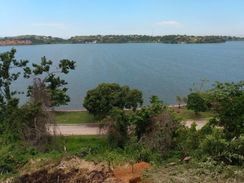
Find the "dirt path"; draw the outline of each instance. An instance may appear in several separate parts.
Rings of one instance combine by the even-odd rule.
[[[49,126],[49,130],[52,135],[55,128],[55,130],[57,135],[62,135],[66,136],[75,135],[97,135],[104,134],[105,132],[100,130],[98,124],[79,124],[81,125],[73,124],[59,124],[54,128],[53,126]]]
[[[59,135],[69,136],[72,135],[98,135],[105,134],[105,130],[101,131],[98,124],[62,124],[58,124],[56,127],[56,134]],[[196,127],[198,130],[202,128],[207,122],[207,120],[205,119],[202,119],[198,120],[187,120],[182,122],[188,127],[191,127],[191,125],[194,121],[197,125],[197,127]],[[53,135],[53,130],[54,130],[53,126],[49,126],[49,130]]]
[[[201,119],[197,120],[187,120],[182,122],[186,125],[184,126],[186,126],[190,128],[193,123],[195,122],[197,126],[196,127],[197,130],[201,129],[208,121],[209,120],[204,119]]]

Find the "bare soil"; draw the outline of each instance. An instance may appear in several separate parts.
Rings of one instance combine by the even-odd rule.
[[[114,176],[113,172],[107,165],[103,164],[97,164],[80,159],[76,157],[66,160],[62,160],[57,163],[51,163],[36,170],[32,170],[32,172],[27,172],[23,173],[20,177],[15,180],[14,183],[119,183],[120,181]]]

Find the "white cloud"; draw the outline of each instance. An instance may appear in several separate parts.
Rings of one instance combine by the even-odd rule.
[[[155,23],[160,26],[165,26],[178,27],[182,25],[180,22],[173,20],[162,20],[162,21]]]

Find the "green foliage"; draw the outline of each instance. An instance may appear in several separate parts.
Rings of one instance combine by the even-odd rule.
[[[211,108],[216,114],[215,118],[212,122],[213,124],[224,127],[224,131],[228,139],[232,139],[234,137],[238,137],[242,134],[244,133],[244,81],[240,81],[242,82],[234,83],[217,83],[214,88],[208,91],[208,98],[209,96],[208,102],[211,107]]]
[[[3,146],[0,149],[0,158],[1,156],[0,163],[0,175],[5,174],[12,173],[16,173],[17,169],[23,166],[28,160],[32,155],[36,155],[38,153],[33,149],[29,148],[29,149],[19,143],[13,143],[15,144],[11,144]]]
[[[168,109],[163,110],[160,114],[156,115],[151,118],[151,123],[147,127],[145,132],[140,140],[140,143],[144,144],[147,148],[153,151],[160,152],[160,154],[164,156],[176,145],[176,141],[175,140],[177,131],[181,126],[179,122]]]
[[[177,143],[177,147],[181,152],[183,157],[184,156],[195,155],[196,152],[195,152],[198,148],[200,143],[201,137],[201,133],[198,133],[200,132],[196,130],[196,125],[194,122],[191,127],[192,128],[183,127],[183,126],[177,130],[177,140],[176,138]]]
[[[59,112],[54,112],[55,120],[57,123],[66,124],[72,124],[89,123],[93,123],[97,122],[93,115],[91,114],[86,111],[69,112],[61,112],[57,111]]]
[[[142,93],[139,91],[134,89],[132,90],[127,86],[120,86],[119,84],[113,83],[104,83],[100,84],[94,89],[88,91],[86,96],[84,100],[83,106],[91,113],[98,117],[102,118],[109,114],[114,107],[116,107],[122,109],[126,108],[135,110],[138,107],[142,105],[143,101],[142,97]]]
[[[68,74],[70,70],[74,70],[75,68],[75,62],[66,59],[60,60],[57,70],[51,70],[51,67],[53,63],[51,60],[47,60],[45,56],[41,58],[41,63],[39,64],[32,64],[33,69],[29,68],[27,74],[25,71],[25,77],[29,78],[32,73],[36,79],[38,79],[40,84],[44,85],[50,97],[50,102],[51,100],[50,106],[55,106],[66,105],[70,100],[69,96],[66,93],[68,89],[69,88],[63,87],[68,84],[67,83],[66,81],[60,78],[61,73],[62,74]],[[28,96],[30,96],[32,92],[33,87],[30,86],[28,92]],[[59,73],[59,75],[56,74]],[[39,79],[42,78],[44,79]]]
[[[105,118],[103,124],[105,128],[106,130],[107,128],[107,133],[108,143],[113,147],[118,147],[123,148],[126,144],[128,140],[128,130],[129,122],[128,117],[124,111],[120,109],[113,109],[109,116]]]
[[[10,51],[0,54],[0,110],[4,110],[4,105],[7,105],[9,102],[14,100],[14,96],[19,92],[17,91],[11,91],[11,86],[12,82],[17,80],[20,77],[21,73],[21,72],[13,68],[16,68],[25,69],[28,63],[28,61],[26,60],[19,60],[19,61],[15,59],[15,55],[16,51],[15,49],[11,49]],[[18,100],[16,99],[15,99],[16,101]]]
[[[206,136],[206,138],[204,138],[200,145],[200,147],[202,151],[205,155],[214,156],[218,156],[218,155],[223,153],[225,150],[227,146],[228,142],[223,137],[223,132],[222,134],[219,130],[215,130],[214,133],[211,134]]]
[[[242,165],[244,161],[244,139],[242,135],[240,138],[235,138],[230,141],[226,139],[225,134],[222,129],[216,128],[211,125],[211,123],[207,123],[201,130],[196,130],[194,123],[191,128],[184,127],[179,129],[177,133],[178,134],[177,139],[177,146],[179,151],[181,151],[183,157],[191,155],[199,160],[211,159],[217,162],[222,162],[225,164]]]
[[[26,140],[35,140],[39,143],[41,139],[47,136],[46,125],[49,122],[43,109],[52,106],[56,106],[65,104],[69,101],[69,97],[66,93],[67,89],[63,86],[68,84],[60,78],[61,73],[67,74],[71,70],[75,69],[75,61],[61,60],[57,70],[50,70],[53,62],[43,57],[41,60],[40,64],[32,64],[32,68],[28,66],[29,61],[25,60],[16,60],[15,57],[16,49],[11,49],[13,50],[0,54],[0,125],[0,135],[6,139],[6,141],[13,141],[22,138]],[[31,98],[31,103],[25,105],[19,108],[19,100],[16,96],[20,91],[12,90],[12,83],[18,80],[20,76],[21,76],[27,79],[32,75],[34,75],[34,83],[32,87],[29,87],[28,93]],[[49,103],[46,101],[50,99]],[[59,76],[56,76],[58,72]],[[34,131],[30,129],[36,129]],[[39,133],[44,132],[46,133]]]
[[[203,112],[207,110],[207,106],[205,101],[202,96],[198,93],[193,93],[189,94],[187,98],[188,98],[187,103],[187,108],[192,110],[196,113]]]
[[[131,123],[135,125],[135,134],[137,138],[138,142],[140,140],[143,135],[146,131],[149,126],[151,125],[152,121],[152,117],[153,117],[159,114],[163,111],[164,106],[160,100],[156,96],[152,96],[150,102],[152,103],[148,106],[146,106],[132,114],[131,119],[130,118]]]
[[[176,35],[155,36],[139,35],[107,35],[103,36],[99,35],[96,35],[92,36],[79,36],[71,37],[69,40],[73,43],[132,43],[145,43],[150,42],[167,43],[171,44],[186,43],[220,43],[230,39],[230,40],[235,38],[234,37],[216,36],[196,36]]]

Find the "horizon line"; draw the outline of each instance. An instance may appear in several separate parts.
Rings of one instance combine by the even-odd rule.
[[[162,36],[160,37],[167,36],[173,36],[171,35],[178,36],[210,36],[214,36],[231,37],[244,38],[244,35],[234,35],[216,34],[165,34],[161,35],[143,34],[85,34],[75,35],[67,37],[59,36],[48,35],[34,34],[17,34],[19,35],[6,36],[0,35],[0,38],[7,38],[23,36],[41,36],[57,38],[68,39],[72,37],[81,36],[136,36],[134,35],[141,36],[149,36],[153,37]]]

